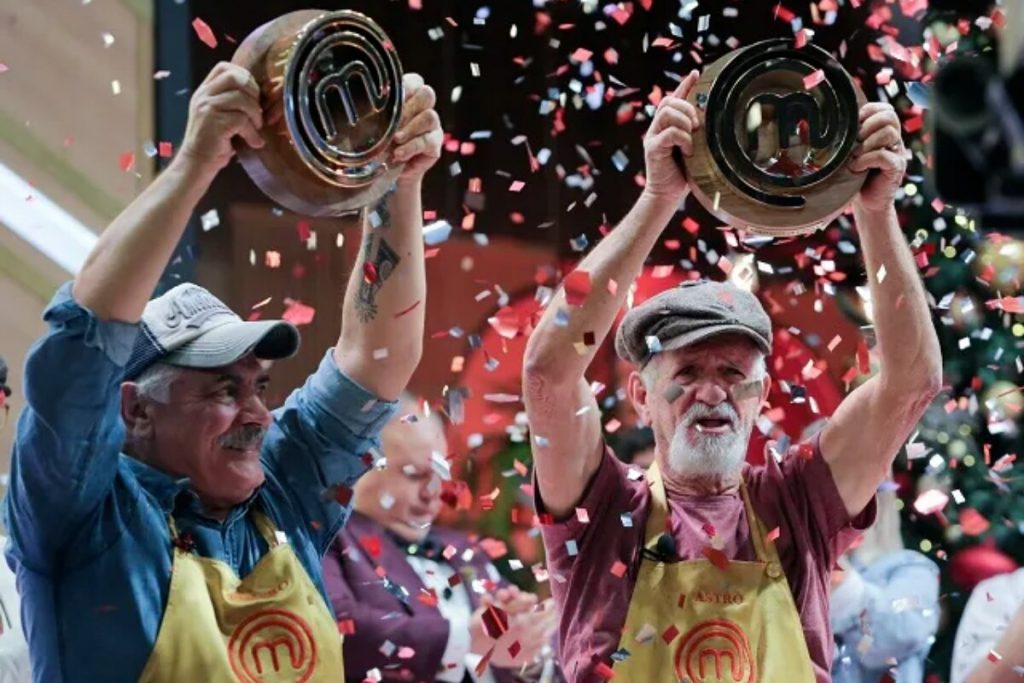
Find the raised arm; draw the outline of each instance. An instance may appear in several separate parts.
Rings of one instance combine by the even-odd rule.
[[[20,561],[42,572],[66,548],[70,537],[87,525],[83,516],[96,512],[114,484],[124,432],[119,412],[119,386],[136,336],[138,319],[187,223],[188,217],[213,177],[231,156],[230,140],[237,133],[256,146],[261,143],[256,133],[261,121],[255,85],[246,71],[221,63],[211,73],[192,97],[186,138],[172,165],[132,202],[103,233],[72,286],[60,289],[43,316],[51,331],[34,345],[27,357],[24,384],[27,405],[17,427],[10,490],[5,502],[5,519],[13,540],[12,549]]]
[[[383,399],[395,400],[405,388],[422,355],[425,305],[425,279],[421,193],[423,176],[440,156],[443,134],[434,108],[435,94],[417,74],[405,76],[406,99],[393,160],[406,165],[394,188],[375,206],[366,210],[363,223],[360,254],[345,293],[342,328],[335,355],[339,368],[359,384]]]
[[[262,147],[264,143],[259,133],[263,123],[258,86],[249,72],[237,65],[221,62],[214,67],[192,96],[185,138],[178,153],[167,169],[124,210],[103,233],[75,279],[73,294],[76,301],[102,319],[134,323],[138,321],[187,225],[188,219],[215,176],[230,160],[233,154],[232,139],[240,135],[251,147]]]
[[[563,288],[553,297],[529,341],[524,360],[524,398],[531,431],[531,443],[541,499],[549,512],[560,517],[572,511],[599,465],[603,447],[598,406],[583,376],[602,340],[606,337],[631,285],[666,225],[687,193],[686,179],[671,155],[676,146],[687,156],[692,152],[691,132],[699,126],[698,111],[684,99],[699,77],[695,71],[688,75],[672,95],[662,99],[644,141],[647,179],[643,194],[618,226],[579,264],[570,278],[589,278],[590,291],[581,305],[570,305]],[[593,343],[585,346],[584,339],[593,334]]]
[[[923,287],[892,202],[905,173],[900,120],[890,105],[874,103],[863,106],[860,113],[862,150],[850,167],[856,171],[873,173],[853,203],[873,307],[880,365],[879,373],[846,397],[822,433],[821,448],[850,516],[857,514],[866,506],[889,471],[893,459],[942,385],[942,359]]]

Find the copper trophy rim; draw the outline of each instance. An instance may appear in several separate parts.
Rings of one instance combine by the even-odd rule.
[[[688,99],[705,112],[705,124],[694,138],[693,154],[685,160],[690,187],[698,201],[717,218],[734,227],[769,236],[780,237],[808,234],[824,228],[842,212],[862,185],[866,176],[849,171],[848,167],[857,139],[857,111],[866,100],[853,78],[828,52],[810,43],[797,48],[791,38],[775,38],[754,43],[726,53],[707,67]],[[760,168],[747,155],[736,132],[738,99],[743,90],[758,78],[788,71],[797,72],[798,65],[800,70],[820,69],[825,77],[815,88],[824,87],[828,101],[838,109],[827,113],[838,121],[828,142],[825,163],[809,172],[789,179]],[[781,88],[789,96],[800,91]],[[777,93],[771,92],[765,96],[778,97]]]

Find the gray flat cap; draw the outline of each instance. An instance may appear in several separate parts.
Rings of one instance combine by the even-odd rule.
[[[755,295],[732,284],[700,280],[687,282],[660,293],[628,311],[618,329],[615,341],[616,351],[620,357],[640,367],[644,366],[655,353],[684,347],[721,334],[733,333],[748,336],[766,355],[771,353],[772,337],[771,320]]]

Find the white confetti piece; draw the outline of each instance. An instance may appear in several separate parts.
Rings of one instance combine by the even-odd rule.
[[[211,210],[201,215],[200,219],[203,231],[207,232],[220,225],[219,215],[216,209],[211,209]]]

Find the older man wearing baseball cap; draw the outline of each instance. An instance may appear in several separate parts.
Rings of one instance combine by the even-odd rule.
[[[62,286],[43,316],[51,329],[29,352],[25,374],[26,408],[19,421],[4,520],[13,542],[8,555],[18,572],[34,676],[37,683],[120,681],[336,682],[344,679],[341,639],[322,585],[320,558],[350,514],[350,486],[366,469],[380,433],[417,363],[421,352],[425,287],[420,196],[422,177],[439,156],[442,136],[430,87],[407,75],[405,109],[392,159],[405,165],[395,186],[374,210],[377,220],[363,220],[363,246],[345,294],[340,337],[302,387],[271,413],[264,403],[269,362],[293,356],[299,345],[298,329],[284,320],[244,321],[197,284],[181,284],[148,302],[191,214],[217,172],[231,160],[237,135],[251,146],[262,146],[263,113],[254,77],[236,65],[220,63],[193,95],[185,140],[173,162],[103,233],[72,285]]]
[[[646,474],[616,461],[603,441],[599,409],[584,373],[602,339],[607,335],[641,266],[688,191],[687,179],[672,155],[676,146],[688,157],[701,116],[685,99],[698,78],[695,71],[658,108],[644,142],[648,176],[641,197],[623,220],[576,268],[575,281],[590,280],[584,301],[557,293],[532,335],[525,357],[524,392],[536,470],[536,494],[555,598],[561,609],[560,640],[563,669],[571,681],[681,681],[725,683],[828,682],[832,647],[828,611],[830,570],[857,530],[872,523],[874,493],[899,448],[940,386],[941,360],[923,289],[892,205],[904,171],[899,119],[888,105],[870,104],[861,109],[860,150],[851,167],[856,172],[873,171],[853,204],[873,300],[881,371],[847,397],[820,435],[755,468],[744,463],[747,442],[770,387],[766,361],[772,347],[772,323],[755,296],[732,285],[699,280],[661,293],[629,311],[616,332],[616,352],[636,366],[628,381],[628,396],[655,436],[655,462]]]

